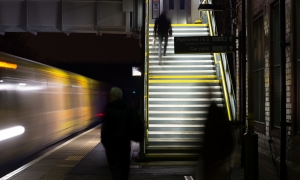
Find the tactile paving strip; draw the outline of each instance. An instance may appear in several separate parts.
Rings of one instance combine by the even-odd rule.
[[[65,175],[77,165],[79,161],[89,153],[100,141],[99,136],[96,136],[91,139],[83,146],[77,151],[75,153],[68,157],[64,160],[58,165],[40,178],[38,179],[41,180],[56,180],[63,179]]]
[[[1,180],[17,179],[24,179],[16,177],[28,169],[29,169],[34,165],[42,160],[54,152],[58,150],[66,145],[83,136],[100,127],[100,125],[97,126],[73,138],[67,141],[55,148],[46,153],[34,160],[28,163],[17,169],[6,175],[0,179]]]

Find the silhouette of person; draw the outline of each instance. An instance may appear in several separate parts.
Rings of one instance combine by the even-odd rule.
[[[205,126],[205,131],[203,145],[202,153],[203,165],[203,179],[208,180],[225,180],[230,178],[229,156],[232,154],[234,146],[234,141],[233,132],[230,126],[227,114],[221,107],[218,107],[216,103],[212,101],[212,93],[210,92],[209,96],[211,100],[211,105],[210,105]]]
[[[106,108],[103,122],[101,132],[101,141],[105,149],[106,155],[110,170],[114,180],[128,180],[129,172],[131,147],[130,146],[130,139],[132,123],[132,120],[138,113],[134,110],[126,103],[122,99],[122,90],[117,87],[112,87],[109,93],[109,103]]]
[[[166,51],[168,42],[168,34],[171,38],[172,34],[172,30],[171,21],[167,16],[165,11],[163,11],[159,17],[155,20],[154,33],[154,37],[156,40],[156,35],[158,35],[159,41],[158,55],[159,57],[159,65],[162,65],[162,59],[161,50],[162,42],[164,39],[164,56],[166,55]]]

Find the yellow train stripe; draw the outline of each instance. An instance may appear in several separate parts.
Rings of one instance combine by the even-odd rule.
[[[149,80],[149,83],[218,83],[222,81],[219,80]]]
[[[217,76],[215,75],[202,75],[198,76],[149,76],[149,78],[157,79],[162,78],[217,78]]]
[[[178,27],[182,26],[197,27],[201,26],[206,27],[209,25],[207,24],[171,24],[172,28],[173,26],[176,27],[177,26]],[[149,24],[149,27],[154,27],[154,24]]]

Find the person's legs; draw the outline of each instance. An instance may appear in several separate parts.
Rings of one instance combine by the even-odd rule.
[[[168,33],[167,33],[165,34],[164,35],[164,56],[166,56],[166,52],[168,43]]]
[[[117,154],[113,149],[107,148],[105,150],[108,163],[110,171],[114,180],[120,179],[117,177],[120,175],[120,171],[118,167],[118,160],[117,156],[118,152]]]
[[[127,180],[129,176],[130,166],[130,153],[131,149],[130,142],[125,144],[124,145],[121,151],[121,155],[120,159],[123,177],[124,180],[126,179]]]
[[[158,55],[159,59],[159,63],[161,66],[162,62],[162,58],[161,55],[162,57],[161,53],[161,48],[162,50],[161,46],[162,48],[163,34],[159,33],[158,32],[159,42]]]
[[[129,179],[130,165],[130,149],[131,151],[130,145],[130,141],[126,142],[120,143],[118,148],[116,147],[105,148],[106,151],[106,155],[109,166],[113,179],[114,180],[127,180]]]

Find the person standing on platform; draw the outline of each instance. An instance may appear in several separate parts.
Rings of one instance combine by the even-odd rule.
[[[162,42],[164,39],[164,55],[165,57],[167,48],[168,40],[168,36],[172,37],[172,31],[171,20],[167,17],[166,12],[167,11],[163,11],[159,17],[155,20],[154,33],[154,39],[156,39],[156,35],[158,35],[159,41],[158,55],[159,57],[159,65],[162,65],[162,57],[161,50]]]
[[[209,95],[209,99],[211,99],[211,105],[210,105],[205,126],[204,138],[202,152],[201,151],[202,156],[201,160],[203,161],[202,165],[202,178],[206,180],[229,180],[231,171],[230,162],[230,157],[233,152],[235,144],[233,129],[230,126],[230,122],[229,122],[227,113],[212,100],[212,94],[210,91]]]
[[[128,180],[130,163],[130,154],[131,150],[130,143],[131,140],[137,141],[141,141],[143,137],[143,122],[138,113],[128,105],[122,99],[122,90],[117,87],[112,87],[109,93],[109,103],[106,108],[103,122],[101,132],[101,141],[105,149],[107,159],[112,176],[114,180]]]

